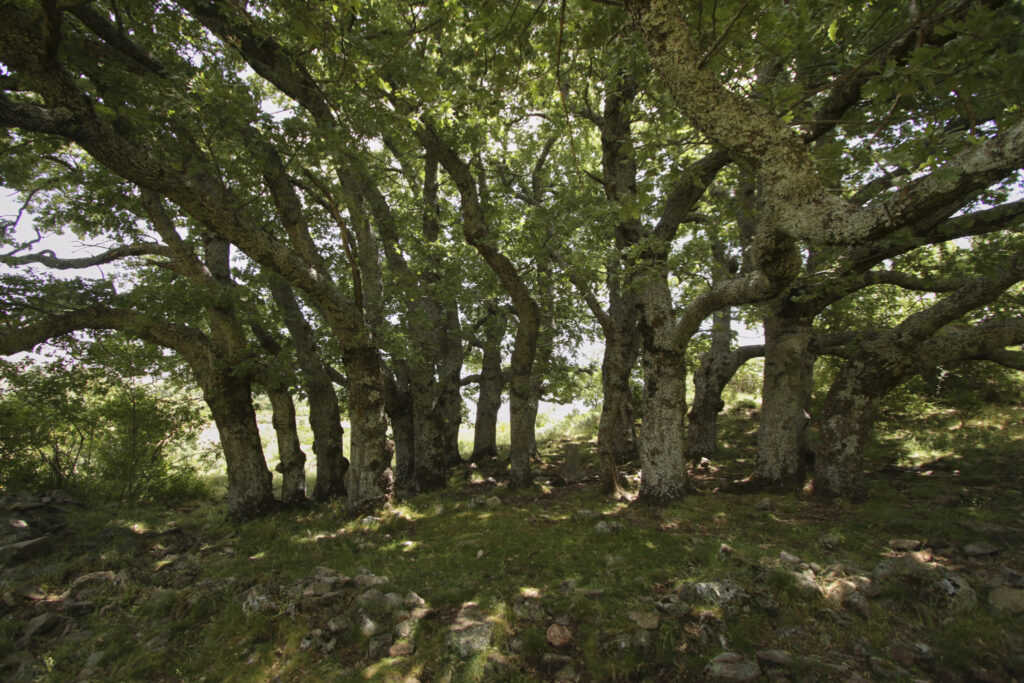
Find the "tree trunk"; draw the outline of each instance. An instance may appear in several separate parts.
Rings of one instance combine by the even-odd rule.
[[[687,432],[687,456],[695,462],[703,458],[713,459],[717,444],[717,416],[724,407],[721,394],[728,377],[722,380],[724,365],[728,362],[731,340],[731,308],[726,308],[714,313],[711,336],[711,346],[708,352],[702,357],[700,365],[694,374],[695,395],[688,417]]]
[[[266,465],[252,401],[248,380],[231,375],[229,371],[215,370],[202,382],[203,393],[217,427],[226,462],[228,478],[227,504],[229,516],[240,518],[254,517],[269,511],[275,503],[272,490],[272,476]]]
[[[463,417],[463,402],[460,383],[464,359],[464,353],[458,309],[453,305],[448,311],[448,319],[446,324],[441,365],[438,370],[439,402],[444,419],[441,434],[443,452],[446,458],[446,464],[448,468],[462,464],[462,457],[459,450],[459,433]]]
[[[348,507],[353,510],[373,509],[387,503],[392,498],[394,487],[394,476],[390,468],[394,448],[387,438],[387,422],[384,406],[382,367],[377,349],[371,346],[344,348],[342,355],[348,381],[351,428],[351,466],[348,473]]]
[[[501,408],[505,379],[502,369],[501,343],[505,333],[505,316],[494,314],[486,321],[483,345],[482,367],[479,382],[479,394],[477,400],[473,450],[470,461],[479,462],[488,458],[497,458],[496,435],[498,415]]]
[[[421,364],[412,369],[410,386],[413,420],[415,427],[415,461],[413,475],[415,490],[423,492],[439,489],[445,485],[447,477],[447,461],[445,452],[444,425],[447,417],[440,402],[440,388],[434,374],[435,365]]]
[[[664,272],[659,267],[652,267],[641,291],[643,348],[642,355],[644,382],[643,415],[640,434],[641,485],[638,498],[656,504],[664,504],[683,497],[688,483],[685,465],[684,423],[686,411],[686,382],[685,349],[675,348],[670,341],[674,320],[670,294]]]
[[[862,471],[863,449],[872,428],[878,402],[889,387],[876,378],[872,378],[862,361],[850,360],[839,372],[826,397],[820,422],[821,444],[815,463],[814,482],[814,494],[826,497],[862,500],[866,494]]]
[[[415,464],[415,428],[412,409],[412,398],[409,386],[408,373],[404,361],[394,361],[393,366],[393,376],[385,376],[385,404],[391,424],[395,453],[395,488],[404,493],[413,492],[415,488],[413,475]]]
[[[538,332],[538,319],[536,315],[527,316],[520,312],[520,320],[517,328],[513,350],[511,356],[510,379],[510,487],[517,488],[530,486],[533,482],[531,460],[536,450],[535,426],[538,405],[534,398],[533,362],[536,352]],[[536,313],[535,304],[532,312]]]
[[[283,319],[296,348],[296,356],[301,372],[309,406],[309,422],[313,437],[313,450],[316,461],[317,475],[313,493],[314,500],[323,501],[342,497],[346,494],[344,480],[349,464],[344,455],[343,432],[337,394],[321,358],[313,331],[302,313],[293,290],[284,279],[272,273],[269,278],[271,294],[281,313]]]
[[[809,419],[809,404],[813,387],[813,370],[815,357],[809,350],[812,334],[811,319],[791,318],[776,313],[765,318],[765,360],[757,455],[751,483],[760,488],[782,491],[798,490],[803,486],[812,457],[806,443],[806,430]]]
[[[623,495],[618,473],[618,466],[637,459],[637,442],[630,377],[638,354],[638,338],[634,325],[632,329],[619,325],[616,334],[606,335],[604,356],[602,362],[602,408],[599,422],[597,451],[602,471],[603,491],[616,497]]]
[[[301,447],[297,429],[295,407],[291,395],[286,390],[272,389],[268,388],[267,392],[272,406],[272,423],[275,431],[280,461],[276,470],[282,474],[281,502],[288,504],[303,503],[306,499],[305,463],[306,456]]]

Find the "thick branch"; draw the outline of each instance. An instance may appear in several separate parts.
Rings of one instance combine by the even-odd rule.
[[[93,256],[80,258],[58,258],[52,250],[45,250],[38,253],[19,256],[9,255],[0,255],[0,263],[10,266],[38,263],[47,267],[61,270],[80,269],[103,265],[128,257],[148,255],[168,257],[172,256],[171,251],[167,246],[157,243],[139,243],[119,246]]]

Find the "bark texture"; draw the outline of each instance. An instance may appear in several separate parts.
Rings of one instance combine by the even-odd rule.
[[[296,411],[290,392],[279,390],[267,389],[272,408],[272,421],[278,447],[279,463],[276,469],[282,475],[281,502],[287,504],[303,503],[306,499],[305,454],[302,450],[296,424]]]

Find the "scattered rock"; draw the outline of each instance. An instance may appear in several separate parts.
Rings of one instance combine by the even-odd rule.
[[[730,579],[725,579],[719,581],[703,582],[687,584],[680,589],[679,598],[686,602],[697,602],[722,606],[742,602],[749,599],[749,595],[741,585]]]
[[[869,661],[870,667],[873,675],[879,678],[886,679],[906,679],[910,677],[909,671],[891,662],[875,657],[871,657]]]
[[[403,603],[406,608],[412,609],[425,607],[426,603],[424,599],[414,592],[409,591],[403,599]]]
[[[839,606],[853,594],[857,592],[857,587],[855,583],[847,579],[838,579],[827,586],[824,590],[825,600],[834,606]]]
[[[516,617],[530,621],[539,621],[545,618],[546,614],[539,600],[532,598],[519,598],[513,604],[512,609]]]
[[[994,589],[989,595],[989,603],[991,607],[997,611],[1004,611],[1016,614],[1024,612],[1024,590],[1007,586],[1001,586]]]
[[[755,653],[757,660],[764,663],[779,666],[789,666],[793,664],[793,657],[789,652],[781,650],[761,650]]]
[[[790,573],[794,580],[794,584],[799,594],[806,599],[810,600],[819,599],[824,595],[822,589],[815,579],[814,575],[812,570],[808,569],[803,571],[792,571]]]
[[[493,625],[486,620],[486,616],[475,603],[467,603],[460,611],[455,622],[451,625],[448,641],[449,647],[455,651],[459,657],[465,659],[486,649],[490,644],[493,633]]]
[[[386,633],[372,637],[368,645],[367,652],[368,658],[372,660],[377,660],[389,655],[392,642],[391,635]]]
[[[889,655],[892,660],[901,667],[908,668],[913,666],[916,661],[916,654],[912,649],[899,644],[895,644],[889,648]]]
[[[802,562],[801,558],[793,554],[786,551],[781,551],[779,554],[779,559],[783,564],[798,565]]]
[[[856,613],[865,619],[870,618],[871,614],[870,604],[865,596],[858,592],[854,592],[844,599],[842,606]]]
[[[732,555],[736,553],[735,549],[723,542],[720,546],[718,551],[720,555]]]
[[[380,622],[367,615],[361,615],[359,622],[359,629],[363,636],[369,638],[379,634],[386,629]]]
[[[763,498],[754,503],[754,509],[761,511],[767,511],[772,509],[774,505],[772,500],[767,498]]]
[[[931,567],[918,561],[915,557],[908,555],[902,555],[884,559],[875,567],[872,573],[872,578],[876,581],[882,582],[892,579],[899,579],[911,577],[916,578],[928,577],[932,571]]]
[[[947,607],[951,612],[958,613],[968,611],[977,605],[977,595],[964,578],[958,575],[950,573],[950,574],[936,582],[934,590],[946,603]]]
[[[711,681],[748,682],[757,681],[761,674],[761,670],[756,661],[744,657],[737,653],[723,652],[710,661],[704,671],[705,678]]]
[[[356,585],[361,588],[371,588],[387,584],[389,583],[389,579],[384,576],[375,576],[377,575],[367,573],[358,575],[353,579]]]
[[[398,657],[409,656],[415,652],[415,644],[408,640],[400,640],[389,647],[388,654],[392,657]]]
[[[611,520],[612,521],[601,520],[594,527],[594,532],[601,534],[606,534],[619,532],[625,529],[623,524],[617,521]]]
[[[553,647],[565,647],[572,641],[572,632],[568,627],[558,623],[554,623],[549,626],[546,632],[546,639]]]
[[[275,613],[281,608],[267,588],[262,586],[253,586],[248,592],[243,601],[242,610],[244,614],[249,615],[260,613],[266,614],[271,613]]]
[[[964,546],[963,550],[966,555],[973,557],[978,557],[992,555],[1001,552],[1001,548],[990,543],[982,541],[968,543]]]
[[[575,511],[574,515],[577,519],[584,520],[584,521],[593,519],[599,516],[599,513],[592,510],[586,509],[579,509]]]

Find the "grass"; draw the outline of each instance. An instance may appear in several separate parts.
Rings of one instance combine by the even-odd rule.
[[[1024,644],[1022,617],[995,612],[986,605],[987,581],[1004,567],[1024,569],[1019,535],[994,539],[1004,550],[997,558],[968,558],[957,550],[978,537],[978,523],[1021,529],[1024,427],[1014,413],[990,408],[961,426],[959,416],[936,410],[885,422],[868,456],[871,499],[861,506],[820,501],[806,495],[744,496],[714,492],[719,485],[750,472],[754,443],[750,405],[742,404],[722,417],[722,451],[710,471],[694,471],[695,494],[668,507],[654,509],[610,501],[600,495],[596,481],[515,491],[486,482],[491,474],[501,481],[502,462],[457,472],[449,489],[404,500],[374,518],[350,519],[340,504],[274,515],[235,526],[224,521],[220,504],[206,500],[170,508],[83,509],[68,518],[68,542],[44,558],[0,573],[6,611],[0,623],[0,658],[5,676],[16,677],[21,649],[15,642],[48,599],[58,599],[76,577],[96,571],[122,572],[124,585],[105,586],[89,599],[95,604],[65,618],[60,628],[34,639],[24,679],[74,680],[88,664],[95,680],[425,680],[551,680],[545,631],[556,619],[568,624],[574,639],[562,652],[572,657],[580,681],[698,680],[707,661],[726,648],[751,656],[759,649],[784,649],[803,656],[787,673],[839,677],[829,666],[848,665],[850,673],[870,674],[870,657],[889,659],[893,643],[927,643],[936,656],[914,666],[917,678],[980,667],[1003,676],[1018,676]],[[302,582],[320,565],[350,576],[364,570],[389,578],[388,591],[419,593],[435,614],[418,625],[413,656],[370,660],[367,639],[352,628],[340,634],[333,653],[302,646],[313,628],[323,628],[326,614],[244,614],[241,603],[250,589]],[[963,614],[948,614],[913,585],[894,583],[869,603],[870,619],[807,597],[779,556],[783,550],[818,566],[817,581],[867,573],[885,556],[892,538],[919,538],[935,552],[935,564],[964,574],[978,593],[979,605]],[[657,630],[641,632],[629,612],[649,612],[692,582],[727,580],[742,585],[751,597],[734,606],[695,601],[683,614],[662,613]],[[448,627],[462,605],[474,601],[495,627],[490,650],[462,661],[446,646]],[[563,445],[578,442],[588,472],[598,470],[592,431],[571,426],[552,429],[537,465],[542,483],[559,470]],[[622,528],[606,533],[594,529],[598,521],[617,522]],[[474,505],[477,496],[500,498],[496,507]],[[525,602],[540,604],[539,619],[522,610]],[[953,492],[955,504],[935,502]]]

